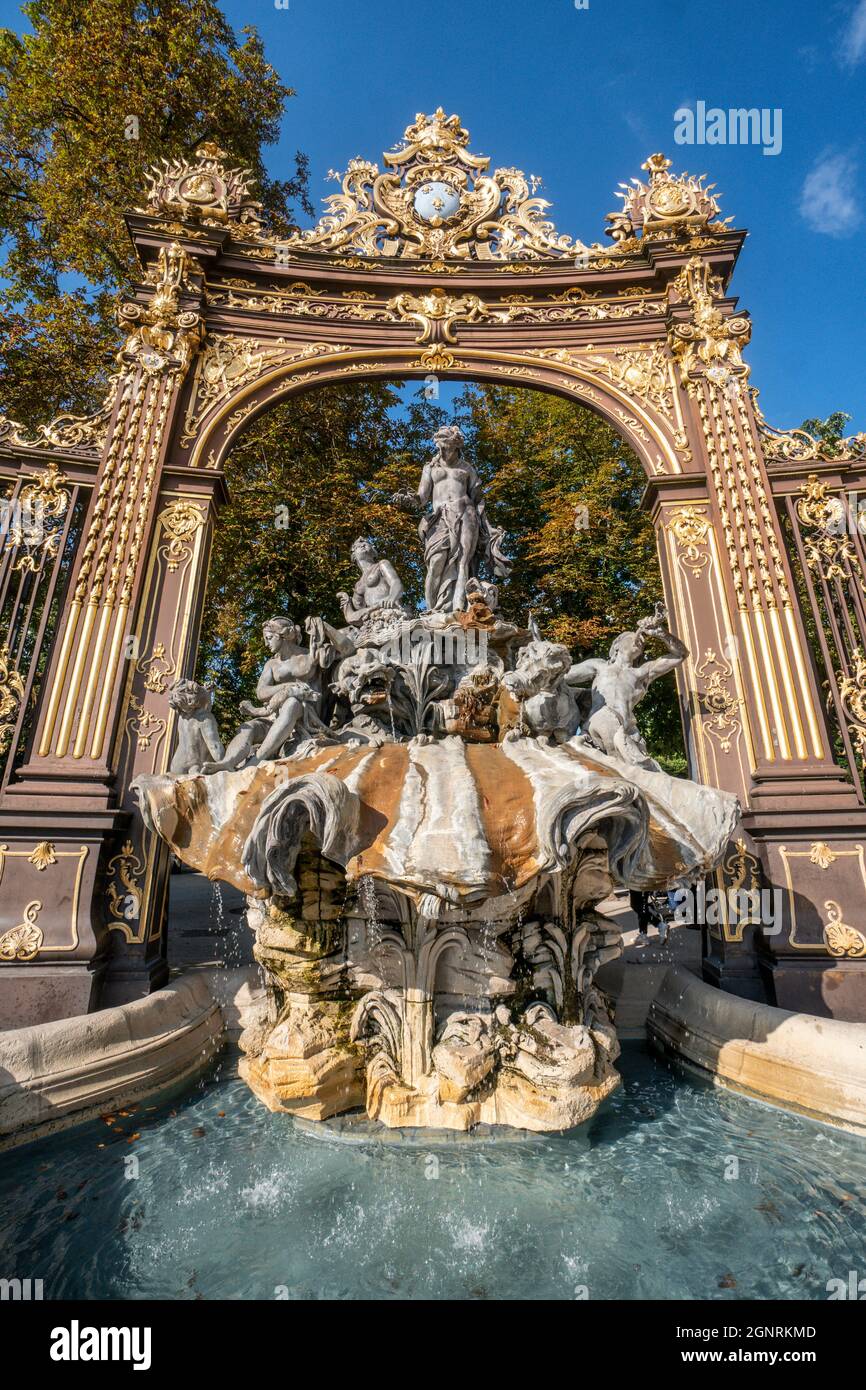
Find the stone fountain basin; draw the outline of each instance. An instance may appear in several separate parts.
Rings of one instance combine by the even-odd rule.
[[[136,784],[144,818],[185,864],[256,897],[291,889],[292,856],[285,847],[309,830],[325,856],[343,866],[349,881],[370,875],[418,901],[431,894],[457,907],[513,895],[541,876],[566,867],[575,845],[590,832],[606,840],[612,881],[633,889],[657,889],[707,873],[721,856],[739,817],[736,797],[648,767],[627,764],[591,748],[579,737],[561,745],[523,737],[496,745],[470,744],[451,736],[434,742],[388,743],[372,747],[324,746],[308,757],[287,758],[205,776],[142,776]]]

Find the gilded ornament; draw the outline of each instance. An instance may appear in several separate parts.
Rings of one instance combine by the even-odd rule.
[[[440,343],[457,344],[456,322],[470,323],[488,315],[483,302],[475,295],[470,294],[452,297],[444,290],[437,287],[424,294],[417,296],[404,292],[390,300],[388,305],[401,319],[414,322],[420,328],[416,340],[419,344]]]
[[[176,571],[180,562],[186,556],[188,543],[205,523],[205,517],[201,507],[194,503],[183,500],[178,500],[169,504],[159,516],[165,533],[169,537],[167,569],[171,572]]]
[[[36,924],[36,919],[43,906],[40,900],[33,900],[25,907],[22,922],[0,936],[0,962],[25,962],[33,960],[39,953],[44,939],[42,929]]]
[[[699,697],[709,716],[705,721],[705,728],[717,738],[722,752],[729,753],[741,727],[738,712],[738,699],[731,687],[732,668],[717,655],[713,649],[707,649],[700,663],[695,668],[696,673],[706,684]]]
[[[528,178],[519,170],[505,167],[488,174],[489,159],[469,152],[469,135],[456,115],[448,116],[441,107],[430,116],[420,113],[407,129],[401,146],[384,154],[385,171],[365,159],[352,159],[340,179],[341,191],[326,198],[327,210],[316,226],[285,239],[283,245],[301,250],[319,250],[347,256],[346,265],[382,256],[413,260],[426,259],[445,270],[449,260],[500,261],[522,273],[539,259],[555,261],[581,253],[591,257],[603,248],[586,246],[558,233],[546,214],[550,203],[533,195]]]
[[[170,246],[161,248],[149,280],[154,286],[153,296],[145,306],[131,301],[122,304],[118,313],[121,324],[131,329],[118,357],[121,364],[140,366],[148,375],[157,375],[165,370],[182,377],[199,347],[203,334],[203,325],[200,313],[179,308],[181,295],[196,292],[188,277],[198,268],[194,259],[175,241]]]
[[[825,842],[819,841],[811,845],[809,857],[811,863],[823,870],[827,869],[835,862],[838,856]]]
[[[673,535],[678,544],[684,551],[683,561],[696,578],[710,562],[710,555],[705,545],[711,530],[711,524],[705,510],[692,505],[685,505],[677,508],[666,523],[666,527]]]
[[[8,750],[12,740],[15,723],[25,689],[24,680],[19,671],[15,669],[9,647],[4,643],[0,648],[0,754],[5,754]]]
[[[728,219],[716,222],[720,209],[712,190],[716,185],[704,185],[704,175],[695,177],[685,173],[678,176],[671,174],[672,161],[659,152],[649,156],[641,167],[649,176],[645,183],[634,177],[629,184],[620,184],[621,191],[615,195],[622,200],[622,207],[607,215],[607,233],[617,245],[629,244],[641,234],[654,239],[670,239],[681,236],[690,237],[714,221],[719,230],[725,229]]]
[[[689,305],[691,316],[689,323],[672,322],[669,332],[670,347],[679,364],[683,384],[690,388],[692,376],[704,373],[719,387],[727,387],[738,376],[748,376],[748,367],[743,363],[741,349],[750,340],[751,324],[747,318],[740,316],[726,318],[715,303],[715,298],[722,293],[721,281],[711,273],[709,264],[700,257],[692,257],[675,279],[674,288]]]
[[[132,842],[128,839],[119,853],[111,858],[108,865],[108,883],[107,892],[110,914],[117,920],[109,922],[109,929],[122,928],[123,923],[138,918],[141,907],[141,880],[145,867]]]
[[[38,872],[42,872],[57,863],[57,857],[54,844],[49,841],[43,841],[37,844],[28,858],[28,862],[35,866]]]
[[[838,903],[829,899],[824,905],[829,918],[823,929],[823,937],[828,950],[831,955],[838,958],[858,958],[866,956],[866,937],[859,931],[842,920],[842,909]]]
[[[804,529],[803,538],[807,564],[811,570],[825,580],[848,580],[850,570],[859,573],[859,564],[854,546],[847,533],[847,516],[843,499],[829,492],[829,485],[812,472],[801,486],[796,511]]]
[[[228,157],[214,141],[204,141],[190,158],[181,157],[173,160],[164,160],[145,174],[148,186],[146,206],[136,211],[176,218],[183,222],[197,222],[205,226],[237,225],[247,234],[257,234],[261,227],[261,203],[252,197],[253,178],[249,169],[231,166],[226,163]]]

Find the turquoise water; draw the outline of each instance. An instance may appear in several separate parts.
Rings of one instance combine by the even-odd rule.
[[[530,1137],[379,1136],[365,1123],[316,1126],[269,1114],[224,1065],[176,1099],[76,1129],[0,1157],[0,1277],[43,1278],[45,1298],[442,1299],[827,1298],[826,1281],[866,1269],[866,1143],[714,1089],[629,1045],[622,1061],[625,1084],[586,1127],[565,1135]]]

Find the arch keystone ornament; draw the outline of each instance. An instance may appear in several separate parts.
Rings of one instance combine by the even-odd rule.
[[[0,419],[0,482],[12,496],[28,485],[69,501],[53,518],[57,547],[14,546],[0,558],[7,569],[29,553],[48,586],[29,608],[32,636],[0,633],[0,832],[4,841],[0,934],[18,929],[38,890],[40,945],[33,959],[0,959],[0,1026],[74,1013],[144,994],[164,982],[169,851],[141,816],[130,783],[169,771],[178,726],[170,686],[193,675],[211,540],[225,492],[223,471],[232,446],[257,415],[296,392],[352,380],[440,376],[544,389],[594,411],[624,438],[645,467],[668,614],[689,655],[676,673],[692,777],[739,797],[743,825],[715,876],[720,889],[748,862],[763,886],[783,888],[785,922],[730,924],[706,934],[705,977],[721,987],[790,1008],[866,1018],[866,962],[828,926],[825,859],[832,854],[834,923],[861,923],[866,903],[859,652],[866,650],[863,533],[833,537],[827,508],[857,484],[866,446],[863,435],[828,445],[800,431],[775,430],[762,418],[746,359],[751,323],[728,289],[746,234],[723,219],[714,189],[654,152],[621,193],[599,241],[559,232],[536,178],[474,153],[463,121],[441,109],[417,117],[379,161],[352,159],[317,225],[280,238],[266,228],[248,171],[210,142],[151,171],[138,207],[126,216],[142,272],[118,311],[124,337],[106,402],[91,417],[64,417],[38,430]],[[39,868],[47,842],[57,862]],[[15,583],[33,583],[25,561]]]

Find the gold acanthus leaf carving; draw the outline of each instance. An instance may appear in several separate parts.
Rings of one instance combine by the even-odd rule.
[[[0,962],[26,962],[32,960],[38,955],[43,943],[43,933],[36,921],[37,917],[43,906],[40,900],[33,900],[24,908],[23,921],[0,936]]]
[[[672,401],[666,354],[659,345],[638,344],[631,350],[619,348],[614,350],[611,356],[596,354],[590,355],[587,360],[602,371],[615,385],[666,415],[672,411]]]
[[[123,923],[136,919],[140,915],[141,892],[141,878],[145,867],[143,862],[136,852],[132,841],[127,840],[119,853],[111,858],[108,865],[108,875],[109,879],[107,891],[110,912],[114,918],[122,920],[109,922],[109,928],[122,928]]]
[[[177,241],[161,248],[154,266],[146,278],[153,286],[153,293],[148,303],[126,302],[119,307],[118,316],[121,325],[130,330],[118,357],[121,366],[140,366],[150,376],[166,371],[182,377],[199,347],[203,336],[203,322],[199,312],[180,308],[181,295],[198,293],[189,277],[201,268]]]
[[[811,570],[825,580],[847,580],[851,571],[859,576],[859,563],[854,545],[847,533],[847,515],[843,498],[830,494],[828,484],[812,473],[801,486],[796,506],[797,515],[804,527],[803,538],[807,564]]]
[[[731,687],[732,668],[717,655],[713,649],[707,649],[700,663],[695,668],[697,675],[707,683],[699,698],[708,715],[704,725],[718,740],[722,752],[729,753],[741,727],[738,716],[738,699]]]
[[[848,724],[849,731],[861,755],[866,759],[866,658],[860,648],[855,648],[851,655],[852,669],[848,674],[836,673],[842,710]]]
[[[196,533],[205,523],[205,516],[201,506],[195,503],[179,499],[169,504],[160,515],[159,519],[168,538],[168,572],[174,572],[188,553],[188,544],[194,537]]]
[[[0,754],[5,754],[11,743],[16,718],[25,690],[24,679],[15,667],[9,646],[5,644],[0,647]]]
[[[676,509],[666,523],[666,527],[671,533],[683,551],[683,562],[696,578],[710,562],[710,555],[706,543],[711,530],[711,524],[705,509],[690,505],[684,505]]]
[[[16,449],[45,449],[51,446],[66,453],[90,455],[101,451],[106,441],[110,419],[121,379],[119,372],[109,378],[108,389],[102,406],[93,414],[80,416],[67,413],[59,415],[49,423],[38,426],[31,434],[25,426],[0,414],[0,445],[8,445]]]
[[[187,447],[197,438],[199,423],[212,408],[249,385],[274,367],[290,366],[294,363],[347,351],[345,345],[316,342],[300,346],[283,338],[265,341],[228,335],[221,335],[206,341],[196,368],[194,384],[180,442],[182,447]]]
[[[453,345],[457,343],[455,325],[459,322],[471,323],[486,315],[485,306],[478,296],[470,294],[451,297],[444,289],[437,287],[417,296],[404,292],[390,300],[388,305],[401,319],[414,322],[420,329],[415,341],[422,345],[433,343],[447,343]]]
[[[829,919],[823,929],[823,937],[829,953],[835,957],[861,958],[866,955],[866,937],[859,931],[842,920],[842,910],[839,904],[831,899],[824,904]]]

